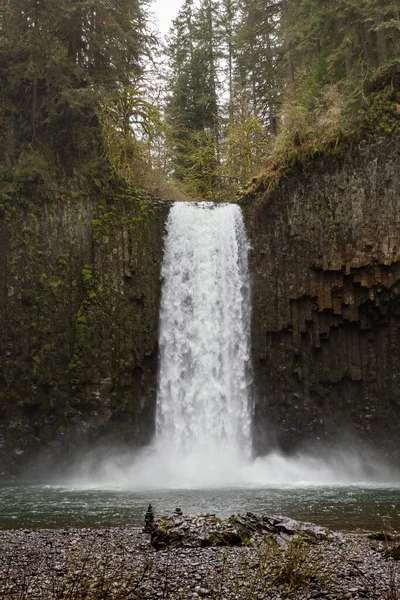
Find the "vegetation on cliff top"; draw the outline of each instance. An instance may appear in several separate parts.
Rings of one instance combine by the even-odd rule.
[[[248,201],[257,193],[270,192],[286,176],[291,174],[296,166],[307,164],[319,156],[327,156],[342,155],[363,137],[373,133],[388,135],[400,130],[400,84],[400,59],[395,59],[377,70],[364,84],[362,96],[357,105],[357,110],[346,111],[346,97],[339,93],[338,88],[328,87],[323,102],[324,109],[317,114],[315,120],[310,124],[306,118],[302,106],[296,103],[286,106],[285,119],[267,154],[266,159],[259,173],[248,182],[239,196],[240,201]]]
[[[235,0],[186,0],[172,28],[168,52],[171,68],[168,84],[169,92],[166,109],[167,131],[167,164],[172,175],[187,185],[192,193],[208,198],[231,198],[236,193],[243,194],[251,177],[261,173],[249,188],[253,192],[262,180],[264,188],[276,181],[296,162],[336,148],[344,138],[353,139],[366,129],[376,129],[391,132],[400,113],[400,23],[397,3],[392,0],[342,0],[332,3],[315,0],[250,0],[240,3]]]
[[[84,0],[2,0],[0,16],[0,152],[1,178],[6,195],[14,184],[50,184],[73,181],[75,186],[100,188],[110,183],[140,181],[144,161],[142,149],[160,125],[158,110],[148,99],[144,86],[145,62],[150,55],[153,42],[147,23],[148,0]]]
[[[114,190],[127,185],[130,194],[139,187],[157,191],[161,196],[224,199],[270,187],[297,162],[336,148],[345,139],[353,139],[364,129],[377,129],[389,133],[397,126],[400,110],[400,18],[396,0],[339,0],[333,4],[314,0],[184,0],[170,31],[166,53],[169,66],[163,78],[154,69],[160,52],[150,28],[151,0],[2,0],[0,14],[0,174],[4,197],[11,197],[16,185],[74,181],[74,186]],[[178,183],[184,192],[166,190],[162,177]],[[262,174],[248,188],[248,182],[258,173]],[[158,93],[161,82],[167,93]]]

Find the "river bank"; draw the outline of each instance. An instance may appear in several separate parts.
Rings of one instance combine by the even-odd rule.
[[[291,520],[277,520],[271,517],[233,517],[223,522],[213,516],[201,517],[176,516],[158,520],[153,526],[151,535],[138,528],[120,528],[0,531],[0,598],[14,600],[77,598],[106,599],[159,599],[181,600],[203,598],[210,600],[282,600],[289,597],[298,600],[321,598],[333,600],[375,598],[380,600],[399,599],[400,581],[400,565],[387,552],[399,543],[365,533],[334,533],[319,527],[312,528]],[[255,519],[265,524],[264,530],[254,528]],[[225,535],[227,531],[239,533],[238,537]],[[275,531],[268,530],[272,522]]]

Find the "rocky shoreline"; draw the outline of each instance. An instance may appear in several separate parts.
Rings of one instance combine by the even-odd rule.
[[[137,528],[124,528],[0,531],[0,598],[14,600],[108,599],[117,600],[145,600],[160,599],[181,600],[203,598],[207,600],[281,600],[288,598],[303,600],[318,598],[329,600],[365,599],[398,600],[400,595],[399,539],[395,536],[360,533],[336,533],[313,525],[275,516],[237,515],[223,521],[214,515],[188,517],[179,513],[157,520],[148,519],[146,532]]]

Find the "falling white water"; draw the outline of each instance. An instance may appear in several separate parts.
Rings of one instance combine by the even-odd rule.
[[[201,203],[176,203],[171,209],[167,225],[167,234],[162,273],[163,285],[160,319],[160,364],[156,427],[158,446],[177,456],[190,456],[208,469],[207,460],[222,464],[228,459],[248,459],[251,451],[251,425],[252,413],[250,389],[250,314],[251,308],[247,257],[248,245],[241,210],[237,205]]]

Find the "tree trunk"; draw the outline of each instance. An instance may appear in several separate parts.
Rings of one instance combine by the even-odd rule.
[[[229,125],[233,125],[234,119],[234,109],[233,86],[233,40],[232,42],[233,34],[233,19],[234,17],[231,0],[227,0],[226,5],[226,12],[225,16],[226,22],[226,34],[228,42],[228,74],[229,96],[228,117],[229,115]]]
[[[387,50],[386,33],[384,29],[380,28],[376,31],[377,48],[378,54],[378,62],[380,66],[386,63],[387,59]],[[383,21],[381,19],[380,23]]]
[[[81,8],[79,6],[81,0],[75,0],[73,4],[74,6],[74,11],[71,17],[71,24],[68,41],[68,57],[73,63],[78,64],[79,60],[79,54],[81,42],[82,18],[81,12]]]
[[[289,97],[296,98],[296,92],[295,71],[291,43],[286,37],[284,45],[286,54],[287,68],[287,86]],[[282,0],[282,14],[284,19],[287,18],[288,12],[288,0]]]
[[[365,22],[362,33],[365,59],[368,65],[373,66],[374,64],[373,56],[372,52],[371,33],[367,24]]]
[[[32,98],[32,140],[36,137],[37,108],[38,102],[38,85],[37,76],[36,73],[33,81]],[[35,38],[37,34],[38,24],[39,18],[37,1],[35,7],[34,21],[34,25],[33,30],[31,34],[30,47],[30,59],[33,64],[34,61],[33,43],[32,37]]]

